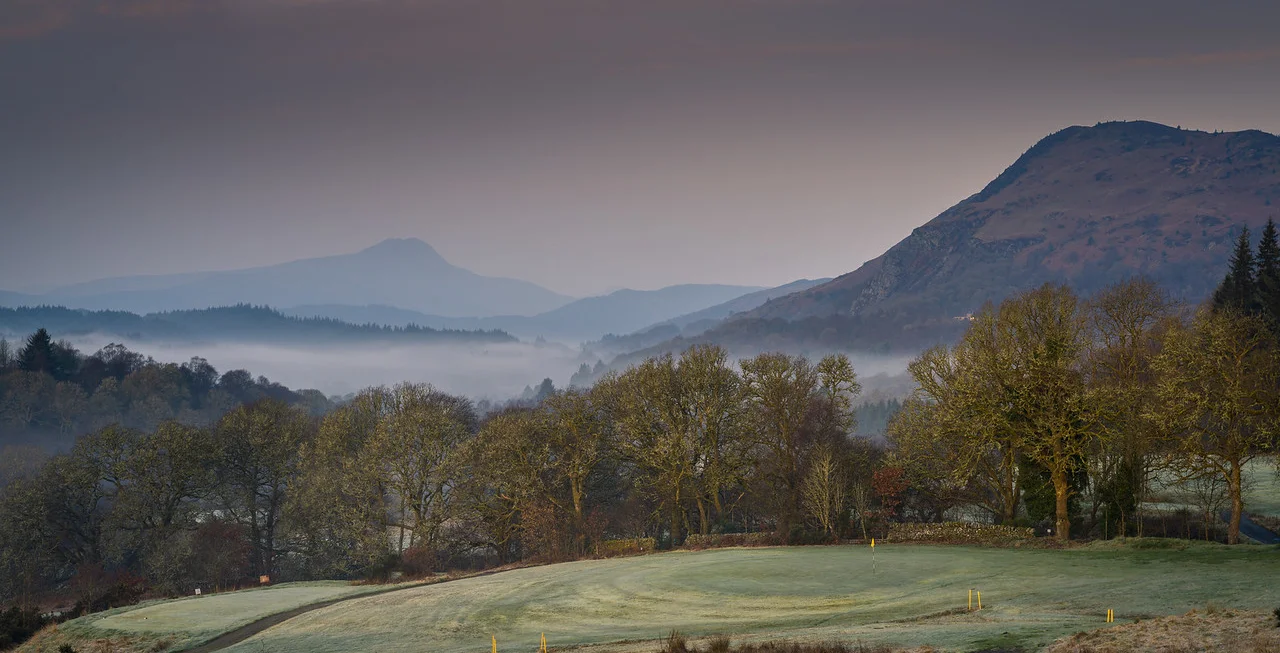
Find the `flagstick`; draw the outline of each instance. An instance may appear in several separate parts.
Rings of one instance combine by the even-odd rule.
[[[871,540],[871,554],[873,566],[873,575],[877,574],[876,573],[876,566],[874,552],[875,554],[875,541],[873,537]]]

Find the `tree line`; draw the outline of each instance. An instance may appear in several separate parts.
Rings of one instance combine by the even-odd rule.
[[[233,370],[220,374],[207,360],[197,357],[183,364],[160,363],[118,344],[110,344],[87,356],[65,341],[55,341],[47,330],[40,327],[18,346],[0,338],[0,443],[21,443],[48,448],[67,446],[78,434],[115,424],[149,432],[168,419],[196,425],[210,425],[235,406],[267,398],[304,406],[316,416],[331,410],[332,402],[317,390],[294,391],[260,376],[255,378],[246,370]]]
[[[0,308],[0,330],[16,333],[26,333],[41,327],[60,333],[83,334],[110,334],[115,337],[156,341],[190,341],[194,339],[215,338],[221,341],[242,341],[297,344],[410,343],[420,344],[497,343],[516,343],[516,338],[500,330],[474,330],[438,329],[411,324],[404,326],[391,326],[368,323],[357,324],[326,317],[300,317],[286,315],[270,307],[240,304],[203,309],[179,310],[141,315],[124,311],[71,309],[59,306]]]
[[[958,506],[978,506],[997,524],[1050,516],[1055,536],[1065,540],[1080,528],[1098,533],[1143,534],[1143,504],[1158,479],[1220,486],[1229,509],[1227,542],[1237,544],[1243,508],[1243,471],[1252,459],[1276,452],[1280,409],[1280,253],[1274,223],[1268,223],[1254,257],[1247,229],[1241,234],[1228,274],[1208,304],[1192,312],[1177,305],[1150,280],[1138,279],[1114,285],[1084,300],[1067,287],[1050,284],[983,308],[957,345],[933,347],[912,362],[908,370],[919,387],[887,429],[895,461],[905,469],[916,499],[939,515]]]
[[[498,564],[529,558],[564,559],[593,554],[608,540],[652,537],[664,546],[677,546],[690,534],[774,531],[782,542],[824,541],[874,530],[897,487],[881,478],[883,453],[866,440],[848,437],[855,425],[853,401],[860,389],[853,367],[842,354],[813,361],[802,357],[768,353],[733,364],[719,346],[696,346],[680,354],[652,358],[624,372],[608,374],[591,388],[548,389],[538,403],[514,404],[482,416],[470,400],[417,383],[367,389],[321,416],[272,396],[233,407],[207,426],[166,419],[147,429],[115,423],[100,427],[0,489],[0,590],[6,598],[30,599],[60,588],[84,586],[83,578],[130,577],[156,592],[189,593],[192,587],[226,586],[260,575],[289,579],[383,577],[395,570],[417,573],[435,569]]]

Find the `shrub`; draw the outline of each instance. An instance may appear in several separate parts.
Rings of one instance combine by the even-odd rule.
[[[432,549],[422,546],[415,546],[404,551],[400,556],[399,567],[404,576],[410,578],[420,578],[433,572],[437,566],[437,556]]]
[[[685,541],[685,547],[691,549],[697,549],[733,547],[771,546],[783,544],[782,538],[774,532],[755,532],[751,533],[729,533],[702,535],[698,534],[690,535]]]
[[[35,607],[25,609],[13,606],[8,609],[0,612],[0,651],[26,641],[48,622]]]
[[[902,542],[930,542],[956,544],[1001,545],[1008,545],[1034,538],[1034,529],[1025,527],[981,524],[965,522],[948,522],[944,523],[895,523],[890,525],[887,541]]]
[[[70,614],[79,616],[135,603],[141,599],[148,588],[146,579],[124,572],[107,572],[95,565],[85,565],[78,569],[70,584],[73,596],[77,599]]]
[[[1131,546],[1136,549],[1180,549],[1185,547],[1185,544],[1179,540],[1163,538],[1146,537],[1148,538],[1131,538]]]

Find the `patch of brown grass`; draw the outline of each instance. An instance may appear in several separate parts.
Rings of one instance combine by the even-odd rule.
[[[77,653],[152,653],[167,650],[171,643],[167,640],[157,640],[145,637],[130,636],[105,637],[88,639],[76,636],[59,629],[55,624],[41,630],[21,646],[18,650],[24,653],[57,653],[64,650],[63,646],[68,646]]]
[[[883,645],[848,644],[839,642],[806,643],[790,641],[773,641],[758,643],[744,643],[734,646],[728,637],[720,636],[708,639],[701,648],[690,642],[680,633],[673,631],[665,641],[659,653],[934,653],[932,648],[908,649],[901,649]]]
[[[1081,633],[1058,640],[1047,649],[1046,653],[1186,653],[1216,652],[1221,653],[1274,653],[1280,650],[1280,628],[1276,628],[1276,618],[1267,613],[1259,611],[1226,610],[1211,607],[1203,611],[1194,610],[1184,615],[1153,619]]]

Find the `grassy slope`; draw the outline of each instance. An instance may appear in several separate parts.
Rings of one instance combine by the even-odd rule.
[[[878,573],[871,575],[869,550],[864,547],[812,547],[681,552],[626,559],[588,561],[528,569],[357,600],[303,615],[230,649],[234,651],[382,652],[430,650],[434,653],[481,650],[495,634],[501,650],[535,650],[541,631],[555,647],[658,638],[673,628],[692,635],[727,633],[740,640],[784,637],[857,640],[912,645],[928,644],[959,650],[1008,645],[1044,646],[1059,636],[1102,626],[1106,608],[1115,608],[1119,620],[1175,614],[1213,602],[1219,605],[1260,609],[1280,604],[1280,585],[1257,583],[1258,577],[1280,577],[1280,553],[1273,548],[1194,545],[1182,550],[1138,550],[1111,544],[1065,551],[883,545],[876,550]],[[970,587],[980,589],[986,609],[973,615],[961,611]]]
[[[1277,471],[1275,457],[1261,457],[1253,460],[1244,467],[1244,495],[1245,511],[1250,513],[1280,517],[1280,475]],[[1175,483],[1176,475],[1169,470],[1159,475],[1153,482],[1150,500],[1146,505],[1148,510],[1163,510],[1172,512],[1181,509],[1188,509],[1195,512],[1200,509],[1195,503],[1194,492],[1188,488],[1179,486]]]
[[[1275,517],[1280,517],[1280,476],[1277,472],[1275,465],[1271,459],[1260,459],[1252,461],[1246,470],[1245,500],[1246,510],[1253,513]]]
[[[33,640],[19,650],[23,652],[53,650],[62,642],[88,642],[94,640],[113,642],[108,648],[144,648],[147,643],[166,641],[175,649],[198,645],[223,633],[267,616],[309,604],[386,589],[378,585],[356,585],[343,581],[293,583],[175,600],[152,601],[85,616],[59,625],[57,629]]]

